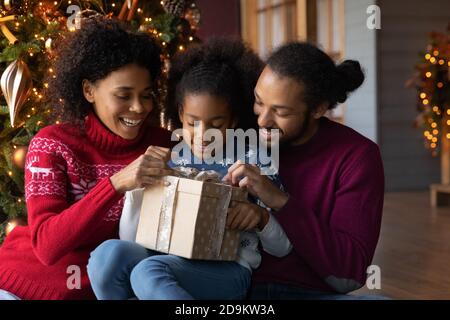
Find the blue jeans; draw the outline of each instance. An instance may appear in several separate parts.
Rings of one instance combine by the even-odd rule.
[[[203,299],[243,299],[246,295],[250,285],[251,271],[235,262],[189,260],[178,256],[162,254],[145,248],[135,243],[121,240],[107,240],[95,249],[91,254],[88,264],[87,269],[93,290],[98,299],[103,300],[128,299],[136,297],[142,300],[180,300]]]
[[[362,295],[340,294],[329,292],[324,292],[281,284],[268,283],[266,284],[255,284],[251,290],[249,296],[253,300],[389,300],[389,298],[379,295]]]

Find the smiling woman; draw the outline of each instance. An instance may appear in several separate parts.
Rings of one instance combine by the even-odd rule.
[[[136,64],[128,64],[120,69],[112,72],[109,76],[94,83],[87,80],[83,80],[83,92],[85,97],[93,106],[95,112],[106,126],[113,132],[119,136],[126,139],[132,139],[137,136],[146,119],[154,107],[150,75],[147,69],[141,67]]]
[[[161,66],[158,47],[148,35],[131,32],[118,22],[100,17],[92,17],[82,21],[81,28],[66,38],[57,49],[59,59],[55,62],[56,78],[51,78],[49,95],[57,112],[65,119],[64,123],[43,128],[30,142],[26,160],[25,183],[26,201],[29,225],[17,227],[8,235],[0,250],[0,297],[17,297],[21,299],[95,299],[86,272],[86,266],[90,252],[103,241],[117,237],[118,224],[124,201],[124,192],[154,183],[159,176],[169,173],[165,166],[165,155],[170,142],[170,132],[149,125],[153,118],[152,113],[155,109],[154,94]],[[81,284],[74,288],[68,280],[79,275],[75,282]],[[76,276],[69,273],[74,269],[81,271]]]

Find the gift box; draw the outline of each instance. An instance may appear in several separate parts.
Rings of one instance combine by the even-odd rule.
[[[139,223],[136,238],[136,242],[149,249],[184,257],[191,259],[214,260],[232,261],[236,260],[240,239],[240,232],[236,230],[227,230],[225,226],[228,208],[238,202],[247,202],[247,192],[243,189],[219,183],[216,172],[197,172],[193,169],[187,172],[185,169],[180,176],[168,176],[163,179],[171,184],[167,186],[153,186],[145,189],[142,204]]]

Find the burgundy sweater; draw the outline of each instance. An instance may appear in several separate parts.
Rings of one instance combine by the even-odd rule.
[[[356,289],[365,284],[367,268],[371,263],[379,236],[382,215],[384,188],[384,173],[379,149],[376,144],[349,128],[325,118],[321,118],[318,132],[305,144],[293,147],[287,147],[280,151],[280,173],[282,182],[290,196],[286,205],[275,215],[293,245],[293,250],[287,257],[279,258],[263,253],[261,266],[254,274],[254,283],[271,283],[286,284],[303,288],[345,293]]]
[[[9,291],[23,299],[95,299],[87,276],[86,267],[90,252],[105,240],[118,237],[118,227],[125,195],[115,191],[109,178],[143,153],[149,145],[170,146],[170,132],[160,128],[144,127],[139,136],[132,140],[126,140],[109,131],[91,111],[85,122],[85,133],[72,124],[53,125],[42,129],[30,142],[26,160],[25,181],[26,201],[29,226],[18,226],[8,236],[0,249],[0,288]],[[80,274],[79,285],[77,278]]]

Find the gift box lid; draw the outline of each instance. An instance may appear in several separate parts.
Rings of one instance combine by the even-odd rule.
[[[173,181],[173,179],[179,179],[178,185],[177,192],[181,192],[191,194],[208,196],[209,197],[220,197],[223,195],[224,189],[230,187],[229,185],[215,182],[209,182],[199,181],[191,179],[172,176],[169,176],[165,178],[169,182]],[[242,188],[236,187],[232,187],[232,194],[231,199],[234,201],[246,201],[248,196],[247,190]]]

